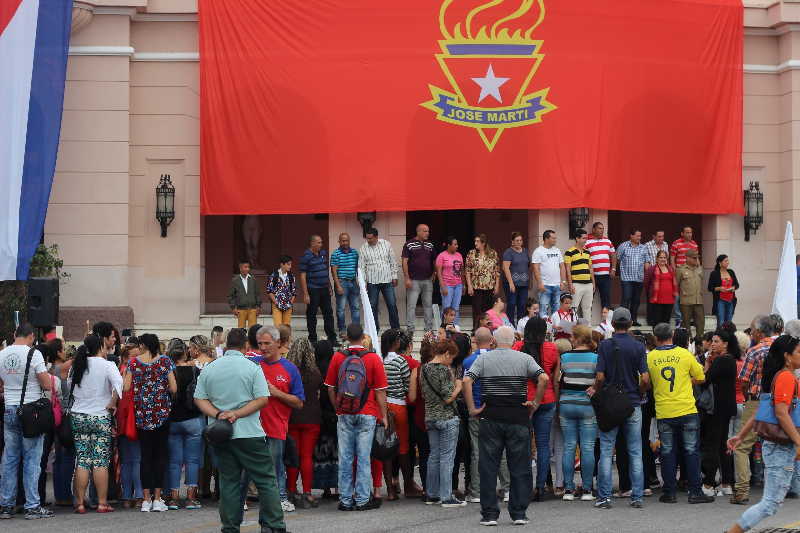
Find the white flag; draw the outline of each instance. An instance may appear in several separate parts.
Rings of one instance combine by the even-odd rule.
[[[791,222],[787,222],[785,237],[778,267],[778,273],[772,309],[772,313],[778,314],[783,318],[784,322],[798,318],[797,309],[797,281],[796,254],[792,226]]]
[[[380,339],[378,336],[376,325],[372,309],[368,295],[365,280],[361,268],[357,269],[358,282],[360,290],[362,313],[364,320],[364,331],[371,337],[372,341],[373,349],[376,353],[380,354]]]

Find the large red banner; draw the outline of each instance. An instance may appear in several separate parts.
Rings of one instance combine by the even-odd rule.
[[[489,208],[540,209],[584,206],[619,210],[700,213],[742,213],[742,78],[743,8],[740,0],[406,0],[397,3],[366,0],[200,0],[201,116],[201,202],[203,214],[257,214]]]

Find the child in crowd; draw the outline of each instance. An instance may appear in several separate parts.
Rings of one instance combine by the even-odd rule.
[[[533,298],[528,298],[526,302],[526,311],[527,315],[519,319],[517,325],[516,329],[518,334],[523,335],[525,326],[530,318],[535,316],[539,316],[539,303]]]
[[[601,312],[601,322],[593,329],[603,335],[603,339],[610,339],[613,333],[613,328],[610,322],[609,316],[610,312],[608,308],[603,308]]]
[[[457,315],[456,310],[452,307],[446,307],[443,311],[443,318],[438,337],[439,339],[448,338],[452,333],[461,332],[460,327],[455,323]]]
[[[555,339],[559,339],[563,338],[568,339],[571,337],[572,329],[577,323],[577,317],[572,306],[572,296],[567,293],[563,293],[560,297],[560,307],[551,317],[551,324],[555,335]]]
[[[266,291],[272,305],[272,312],[273,322],[276,327],[283,325],[291,325],[292,308],[296,298],[296,282],[294,274],[291,272],[292,264],[292,258],[287,255],[282,255],[279,260],[279,268],[269,276],[269,280],[267,284]]]

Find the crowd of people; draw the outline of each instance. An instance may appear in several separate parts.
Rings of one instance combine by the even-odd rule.
[[[338,500],[339,511],[371,511],[404,496],[446,509],[477,505],[482,526],[497,526],[504,503],[514,525],[527,525],[529,503],[556,498],[608,510],[623,501],[638,509],[659,490],[658,502],[673,505],[684,490],[689,504],[709,504],[722,497],[737,505],[749,505],[751,486],[763,485],[763,494],[727,532],[747,531],[800,492],[800,412],[800,321],[783,322],[778,315],[757,315],[743,332],[731,322],[738,280],[722,255],[709,281],[719,319],[715,331],[703,331],[702,270],[690,227],[669,247],[660,231],[645,245],[638,230],[616,248],[603,235],[603,224],[594,224],[592,238],[578,229],[574,246],[561,254],[553,231],[544,232],[542,245],[529,255],[521,234],[513,234],[510,247],[500,256],[480,234],[464,261],[453,238],[437,256],[423,224],[405,247],[400,264],[373,227],[359,252],[351,248],[345,233],[329,262],[317,235],[301,260],[299,282],[294,277],[291,258],[285,255],[266,283],[275,325],[257,324],[260,293],[244,261],[231,284],[231,304],[242,326],[162,343],[153,333],[122,337],[112,324],[98,321],[75,351],[55,337],[36,344],[32,327],[21,324],[0,357],[4,412],[2,465],[0,469],[0,519],[11,519],[21,507],[29,520],[54,516],[47,496],[78,514],[114,512],[115,505],[148,513],[198,509],[217,498],[223,531],[238,531],[249,501],[258,499],[261,531],[286,531],[284,514],[317,508],[324,499]],[[357,269],[362,269],[374,311],[381,293],[389,310],[390,327],[373,340],[358,322]],[[423,301],[425,332],[415,354],[413,328],[400,328],[393,290],[401,267],[409,296],[406,321],[413,326],[418,297]],[[299,289],[309,308],[309,335],[293,338],[289,319]],[[473,297],[473,332],[462,331],[459,312],[462,291]],[[33,432],[27,414],[39,407],[53,413],[53,424]],[[652,333],[639,331],[636,308],[645,288]],[[610,309],[610,281],[619,270],[624,305]],[[432,316],[433,284],[438,280],[443,301],[442,317]],[[322,308],[327,339],[316,338],[316,312]],[[591,317],[595,289],[602,301],[602,315]],[[334,286],[338,321],[333,322],[329,287]],[[619,475],[616,490],[611,476],[614,462]],[[52,470],[52,494],[47,489],[47,468]],[[348,304],[354,320],[347,325],[344,312]]]
[[[68,355],[60,338],[34,346],[34,331],[28,324],[17,327],[14,342],[0,353],[4,407],[4,444],[0,484],[0,518],[12,518],[19,503],[29,520],[54,516],[47,503],[46,471],[51,452],[54,505],[71,506],[77,514],[114,512],[111,501],[145,512],[192,510],[217,497],[223,531],[237,531],[249,499],[257,493],[262,531],[285,531],[284,513],[318,507],[320,498],[338,499],[340,511],[368,511],[404,496],[447,509],[479,504],[482,525],[497,525],[504,500],[513,524],[526,525],[528,504],[551,498],[587,502],[606,510],[623,499],[637,509],[660,488],[659,502],[673,505],[682,489],[691,504],[710,503],[725,495],[732,504],[749,505],[751,485],[764,484],[762,500],[749,508],[728,532],[746,531],[775,512],[785,497],[797,498],[800,488],[797,388],[800,369],[800,320],[784,324],[776,315],[758,315],[745,332],[726,321],[695,345],[686,329],[661,322],[646,336],[634,330],[631,311],[621,306],[611,314],[612,335],[578,322],[565,337],[529,304],[520,333],[505,323],[479,325],[472,336],[456,330],[452,310],[441,328],[426,332],[417,358],[409,332],[392,327],[381,334],[379,354],[358,323],[345,328],[345,346],[336,351],[328,340],[291,339],[290,328],[257,325],[184,342],[174,338],[165,346],[153,333],[122,339],[111,324],[99,321],[76,351]],[[41,435],[28,436],[18,408],[45,397],[72,431],[69,440],[56,424]],[[612,426],[601,417],[597,398],[619,389],[629,411]],[[373,458],[373,443],[379,426],[397,441],[389,457]],[[763,430],[764,391],[771,393],[776,430]],[[611,486],[614,459],[619,473],[619,487]]]
[[[612,280],[619,277],[622,305],[631,311],[634,326],[641,326],[638,320],[641,298],[646,300],[646,323],[674,322],[687,328],[694,327],[694,338],[703,338],[705,323],[704,293],[712,293],[712,311],[719,325],[733,320],[739,283],[728,256],[719,254],[704,290],[698,243],[693,240],[693,229],[687,225],[670,245],[663,230],[656,231],[649,242],[642,243],[642,233],[637,227],[630,230],[628,239],[616,246],[606,237],[604,223],[594,222],[591,233],[579,228],[574,231],[574,243],[562,253],[555,230],[544,230],[540,246],[530,253],[521,232],[511,232],[510,246],[500,253],[492,248],[485,233],[476,235],[469,251],[462,255],[458,238],[448,236],[438,248],[429,240],[430,230],[424,223],[417,226],[415,236],[404,244],[399,262],[390,241],[380,238],[378,228],[367,228],[366,241],[357,249],[351,247],[351,238],[346,232],[339,235],[337,248],[329,254],[320,235],[313,235],[299,262],[299,277],[292,272],[293,258],[281,255],[277,269],[269,275],[265,289],[257,286],[247,261],[241,262],[230,283],[228,302],[240,328],[254,325],[262,306],[261,290],[265,291],[275,326],[289,325],[298,295],[304,300],[310,341],[317,342],[317,314],[322,313],[325,335],[335,347],[345,340],[345,325],[362,321],[357,271],[362,273],[376,325],[380,331],[380,296],[385,305],[391,329],[401,328],[395,289],[401,279],[406,289],[405,329],[414,334],[417,305],[422,302],[425,332],[434,330],[433,304],[438,301],[443,316],[445,309],[455,309],[454,325],[459,325],[462,296],[470,296],[473,324],[478,324],[485,313],[500,310],[506,323],[515,327],[521,317],[526,316],[529,299],[537,303],[537,314],[553,322],[563,307],[564,294],[569,294],[569,316],[600,322],[600,316],[591,317],[595,295],[599,297],[602,317],[611,309]],[[335,312],[330,300],[335,296]]]

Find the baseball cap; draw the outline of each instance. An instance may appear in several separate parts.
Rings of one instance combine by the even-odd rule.
[[[632,320],[630,311],[626,308],[622,307],[618,307],[618,308],[614,310],[612,317],[612,322],[629,322]]]

